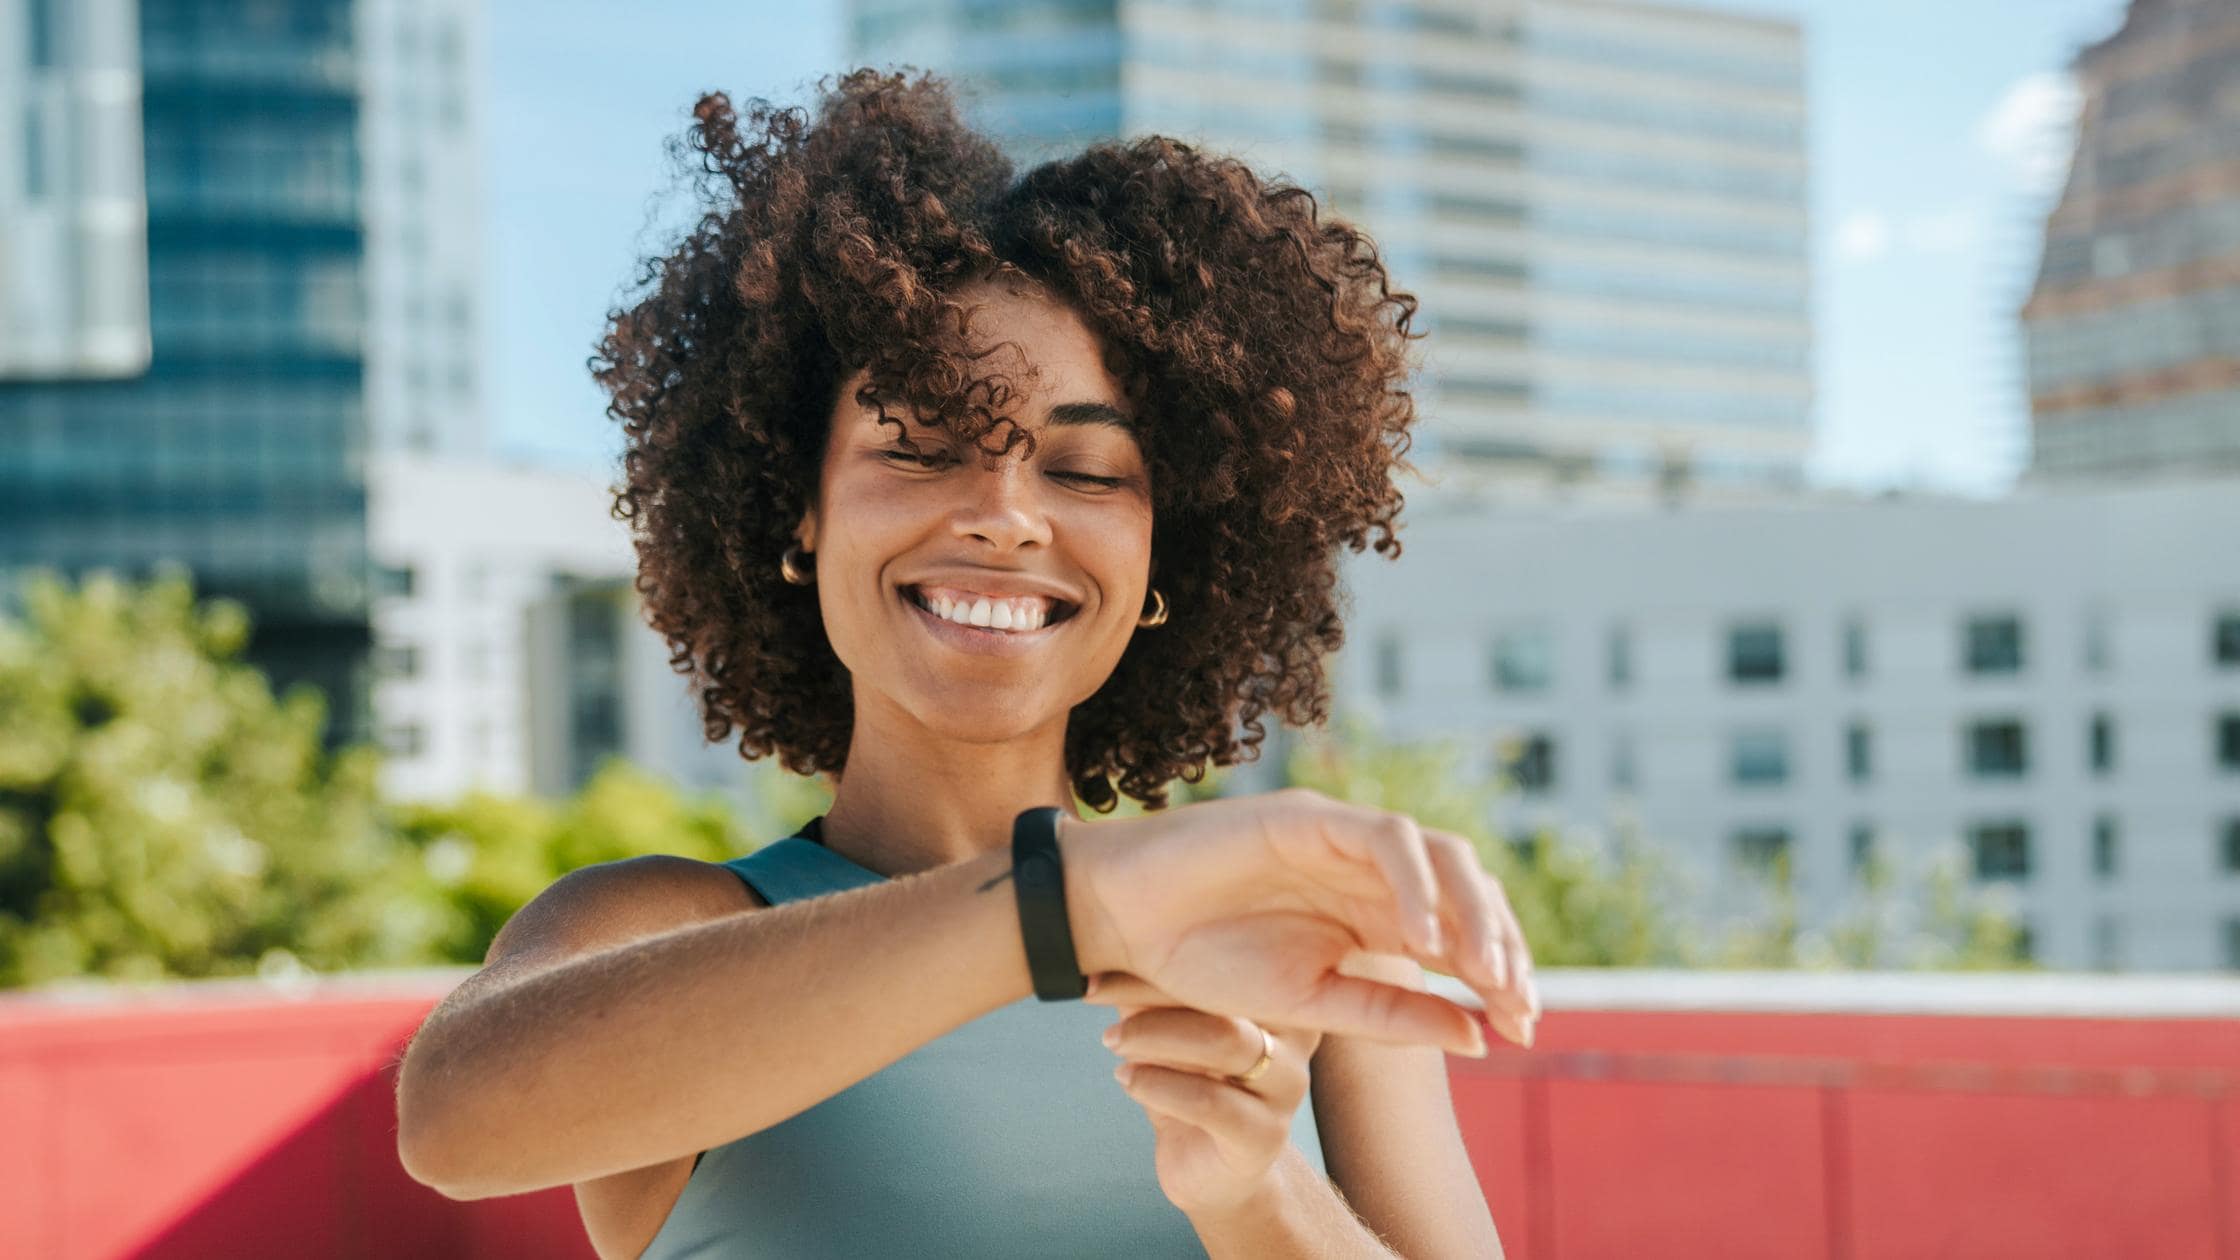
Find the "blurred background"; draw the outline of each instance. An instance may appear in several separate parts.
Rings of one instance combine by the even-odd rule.
[[[1717,1256],[2240,1256],[2240,355],[2240,0],[874,0],[616,6],[559,0],[0,0],[0,989],[0,1206],[0,1253],[586,1254],[566,1193],[452,1205],[393,1166],[393,1053],[517,907],[571,868],[651,851],[723,860],[793,831],[829,794],[710,744],[635,600],[628,531],[608,514],[620,440],[584,365],[605,317],[696,208],[671,148],[701,90],[811,105],[815,79],[863,63],[939,70],[1022,168],[1096,140],[1158,131],[1239,155],[1373,233],[1398,283],[1423,299],[1418,433],[1401,561],[1351,560],[1335,719],[1179,797],[1308,784],[1470,833],[1511,892],[1548,982],[1540,1049],[1454,1067],[1458,1107],[1512,1256],[1671,1254],[1676,1230]]]

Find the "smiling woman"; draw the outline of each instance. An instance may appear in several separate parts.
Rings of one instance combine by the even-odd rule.
[[[1335,577],[1340,547],[1397,555],[1413,297],[1391,290],[1371,242],[1297,189],[1165,137],[1098,146],[1016,177],[993,144],[960,124],[943,83],[864,70],[839,80],[816,114],[703,98],[692,135],[712,205],[610,326],[593,366],[629,439],[615,509],[634,526],[646,612],[695,688],[709,737],[832,781],[834,805],[790,836],[722,866],[662,858],[572,871],[507,923],[482,970],[430,1014],[399,1075],[400,1149],[413,1175],[460,1198],[571,1184],[601,1255],[853,1256],[1498,1255],[1499,1241],[1458,1136],[1440,1052],[1485,1054],[1476,1013],[1424,990],[1426,963],[1464,981],[1505,1036],[1529,1046],[1539,1005],[1516,919],[1467,839],[1297,790],[1164,809],[1171,784],[1256,755],[1267,716],[1305,725],[1326,717],[1325,657],[1342,643]],[[1152,812],[1091,824],[1127,794]]]

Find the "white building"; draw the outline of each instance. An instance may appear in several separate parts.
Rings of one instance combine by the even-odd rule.
[[[363,207],[367,227],[365,376],[370,450],[477,457],[487,453],[487,425],[482,375],[485,274],[481,187],[486,21],[481,0],[354,0],[363,98],[360,126]]]
[[[620,754],[689,786],[730,786],[739,758],[728,748],[705,745],[682,677],[668,671],[666,646],[641,620],[628,584],[636,565],[626,526],[610,517],[610,492],[595,479],[569,473],[393,454],[375,459],[369,471],[370,546],[381,576],[373,609],[376,663],[373,704],[386,751],[384,792],[405,799],[446,799],[477,787],[508,793],[564,793],[580,785],[603,753]],[[550,621],[581,605],[573,638]]]
[[[0,0],[0,379],[71,379],[131,377],[147,371],[151,352],[138,8],[134,0]]]
[[[1964,843],[1979,881],[2010,886],[2038,958],[2053,966],[2152,969],[2240,967],[2240,548],[2240,481],[2044,490],[2001,501],[1879,500],[1522,516],[1412,504],[1401,561],[1350,560],[1353,612],[1337,682],[1341,707],[1371,716],[1389,736],[1457,738],[1517,782],[1502,823],[1599,830],[1623,818],[1707,889],[1736,888],[1744,866],[1786,850],[1807,924],[1834,914],[1852,891],[1858,857],[1878,848],[1902,864],[1939,844]]]
[[[1795,22],[1616,0],[1338,0],[1310,5],[1241,0],[995,0],[964,6],[852,0],[852,53],[864,62],[925,66],[957,78],[973,113],[1025,165],[1111,137],[1161,132],[1242,157],[1263,173],[1288,175],[1372,233],[1398,284],[1424,301],[1415,327],[1429,331],[1421,462],[1450,456],[1455,477],[1499,483],[1596,477],[1650,489],[1683,477],[1704,493],[1754,493],[1798,485],[1810,440],[1810,331],[1802,33]]]

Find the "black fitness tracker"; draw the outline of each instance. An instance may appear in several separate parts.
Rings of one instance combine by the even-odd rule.
[[[1035,807],[1017,814],[1013,831],[1014,883],[1025,952],[1036,995],[1042,1001],[1079,1000],[1086,992],[1086,979],[1079,968],[1068,917],[1062,861],[1057,842],[1057,824],[1062,811],[1055,807]]]

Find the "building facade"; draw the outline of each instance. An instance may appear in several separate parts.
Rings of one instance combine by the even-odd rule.
[[[2047,224],[2044,252],[2033,292],[2023,310],[2033,432],[2032,475],[2043,478],[2127,476],[2206,468],[2240,469],[2240,9],[2222,0],[2133,0],[2121,29],[2076,58],[2084,105],[2068,182]]]
[[[117,380],[0,383],[0,572],[36,567],[145,573],[161,565],[184,565],[204,593],[242,598],[256,618],[249,655],[282,685],[310,681],[327,694],[337,736],[363,728],[369,588],[365,522],[364,249],[358,135],[360,93],[351,4],[340,0],[241,5],[204,0],[143,0],[138,6],[141,141],[144,151],[150,360],[144,374]],[[133,153],[84,150],[73,159],[103,169],[132,162]],[[116,12],[109,5],[31,5],[74,15]]]
[[[443,800],[477,789],[512,794],[562,795],[580,787],[607,757],[624,756],[689,788],[741,789],[744,765],[732,748],[706,744],[685,680],[669,668],[666,644],[645,625],[631,583],[636,567],[627,527],[610,517],[611,493],[597,479],[572,473],[390,452],[371,461],[370,527],[378,577],[373,609],[376,673],[372,697],[385,759],[382,790],[398,799]]]
[[[1718,914],[1752,905],[1752,875],[1785,854],[1806,926],[1825,925],[1857,902],[1864,863],[1877,855],[1915,872],[1937,848],[1956,845],[1977,884],[2012,899],[2038,958],[2051,966],[2167,970],[2240,967],[2240,554],[2209,541],[2240,536],[2240,496],[2229,479],[2039,491],[2003,501],[1836,501],[1569,516],[1413,510],[1401,561],[1348,560],[1353,613],[1337,679],[1341,708],[1368,715],[1390,736],[1459,741],[1473,770],[1510,781],[1496,824],[1513,833],[1542,826],[1572,831],[1605,849],[1629,833],[1667,857]]]
[[[1810,442],[1811,381],[1802,37],[1796,23],[1609,0],[1219,0],[984,0],[948,6],[853,0],[849,28],[858,61],[931,67],[957,79],[972,114],[1024,165],[1117,136],[1163,133],[1241,156],[1264,174],[1286,175],[1371,232],[1400,285],[1424,300],[1417,326],[1431,333],[1418,395],[1428,422],[1416,454],[1458,483],[1591,479],[1743,490],[1796,487]]]
[[[141,164],[141,107],[136,4],[131,0],[0,0],[0,380],[129,377],[145,370],[149,360],[146,199]]]

